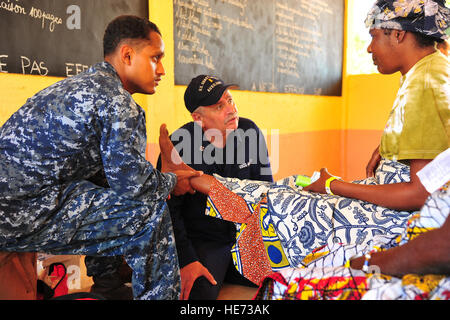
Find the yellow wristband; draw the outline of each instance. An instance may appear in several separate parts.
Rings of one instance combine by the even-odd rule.
[[[334,195],[331,190],[330,185],[332,181],[337,180],[341,180],[341,178],[334,176],[330,177],[330,178],[326,180],[325,185],[325,189],[327,193],[327,194]]]

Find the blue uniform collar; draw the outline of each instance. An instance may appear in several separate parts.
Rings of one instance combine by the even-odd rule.
[[[92,66],[91,67],[89,71],[91,72],[100,71],[107,73],[114,77],[116,77],[120,82],[120,78],[117,72],[113,66],[109,63],[107,61],[104,61],[97,63]]]

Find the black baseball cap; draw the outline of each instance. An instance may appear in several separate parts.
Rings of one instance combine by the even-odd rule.
[[[208,106],[216,104],[221,98],[224,92],[229,88],[238,88],[238,85],[234,84],[226,84],[220,79],[216,77],[207,75],[199,75],[191,80],[185,92],[184,97],[185,105],[190,113],[194,112],[199,106]]]

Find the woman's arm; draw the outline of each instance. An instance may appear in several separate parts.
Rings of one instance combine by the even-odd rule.
[[[370,266],[378,266],[382,274],[390,275],[400,277],[406,274],[414,273],[415,274],[435,274],[450,275],[450,215],[441,228],[429,231],[408,242],[407,244],[384,251],[372,254],[370,261]],[[355,269],[361,269],[364,263],[364,256],[351,261],[351,267]]]
[[[366,176],[367,178],[376,176],[375,175],[375,172],[381,160],[381,156],[379,152],[379,145],[372,154],[371,158],[368,163],[366,167]]]
[[[365,201],[396,210],[407,210],[405,211],[420,210],[429,194],[420,182],[416,173],[432,160],[417,159],[415,160],[410,160],[410,182],[402,183],[379,185],[365,185],[349,183],[339,180],[333,180],[329,186],[333,194]],[[332,176],[325,169],[321,169],[321,175],[319,180],[309,186],[304,188],[304,190],[313,192],[326,193],[325,188],[325,181]]]

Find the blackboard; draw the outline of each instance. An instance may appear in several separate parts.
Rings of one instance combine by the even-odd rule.
[[[103,34],[108,23],[117,16],[124,14],[132,14],[148,18],[148,0],[0,0],[0,72],[52,76],[71,76],[81,72],[93,64],[103,60]]]
[[[218,76],[228,83],[236,83],[243,90],[337,96],[341,96],[342,88],[344,24],[345,0],[173,0],[174,8],[175,81],[176,85],[186,85],[195,75],[206,74]]]

